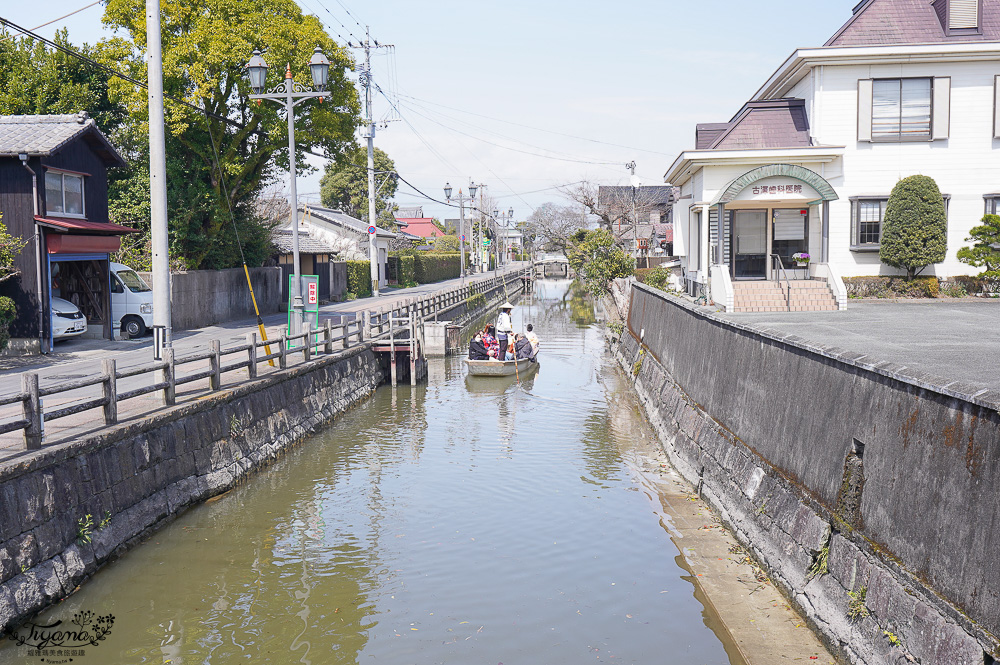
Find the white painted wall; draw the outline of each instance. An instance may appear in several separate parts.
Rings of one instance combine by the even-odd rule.
[[[888,195],[900,178],[921,173],[934,178],[943,194],[950,195],[947,258],[943,263],[928,267],[922,274],[945,276],[977,273],[977,269],[957,261],[956,251],[967,244],[968,229],[979,224],[984,212],[983,195],[1000,191],[1000,139],[994,139],[995,77],[1000,70],[1000,59],[973,61],[942,55],[937,62],[905,62],[871,65],[848,64],[813,66],[804,77],[788,87],[777,91],[775,97],[795,97],[805,99],[813,145],[845,146],[844,157],[831,163],[775,160],[752,164],[712,164],[699,169],[682,186],[682,195],[691,194],[689,203],[711,201],[729,182],[755,167],[771,163],[795,163],[818,173],[834,187],[840,198],[830,204],[830,259],[842,277],[901,273],[881,263],[877,253],[851,252],[851,197],[863,195]],[[950,138],[931,141],[899,143],[871,143],[857,140],[858,79],[900,77],[951,77]],[[810,248],[816,256],[820,249],[821,207],[813,206],[810,221]],[[675,249],[683,258],[688,247],[682,231]],[[707,220],[702,231],[707,243]]]
[[[828,65],[813,69],[808,77],[791,89],[796,96],[804,89],[820,88],[813,109],[819,108],[819,118],[810,117],[810,125],[819,144],[846,146],[842,165],[844,178],[829,179],[841,198],[831,205],[830,257],[844,276],[895,274],[899,272],[880,263],[877,253],[865,254],[850,251],[851,238],[850,197],[867,194],[889,194],[899,179],[920,173],[934,178],[942,192],[951,196],[949,208],[948,257],[945,262],[927,268],[923,274],[949,275],[974,274],[978,270],[956,260],[956,251],[967,243],[968,229],[979,224],[984,212],[983,195],[1000,189],[1000,140],[993,139],[994,76],[1000,69],[1000,60],[994,61],[905,63],[870,65]],[[873,143],[857,141],[857,83],[860,78],[929,77],[951,76],[951,125],[948,139],[905,143]]]

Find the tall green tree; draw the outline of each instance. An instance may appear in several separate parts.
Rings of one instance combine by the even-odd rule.
[[[328,164],[321,180],[321,200],[325,207],[338,209],[349,215],[367,222],[369,215],[367,169],[367,157],[366,150],[356,144],[338,159]],[[373,154],[373,158],[376,174],[375,178],[377,191],[375,204],[377,225],[387,228],[394,229],[396,225],[393,214],[396,208],[390,201],[396,192],[398,185],[394,162],[384,151],[376,147]]]
[[[312,85],[307,61],[318,45],[332,62],[325,101],[308,101],[295,108],[297,158],[300,172],[306,171],[305,151],[316,151],[334,159],[354,144],[353,136],[360,117],[357,93],[347,76],[354,63],[346,51],[332,40],[315,16],[306,16],[292,0],[193,0],[165,4],[160,17],[165,93],[192,104],[195,108],[166,100],[168,179],[172,253],[183,257],[190,268],[229,267],[240,263],[231,214],[243,240],[259,257],[267,254],[267,222],[256,217],[252,203],[267,183],[288,168],[287,127],[283,109],[270,102],[254,103],[243,70],[255,47],[263,51],[271,67],[269,87],[281,83],[286,63],[291,63],[296,84]],[[143,183],[148,183],[146,132],[148,119],[145,90],[116,78],[108,80],[111,99],[127,107],[132,131],[121,141],[134,167],[113,194],[126,197],[118,211],[145,212],[147,203],[142,200]],[[145,80],[146,25],[143,0],[107,0],[103,21],[121,35],[99,43],[100,59],[139,80]]]
[[[928,265],[945,260],[947,247],[947,219],[943,198],[935,181],[928,176],[914,175],[900,180],[893,189],[887,204],[880,244],[880,260],[888,265],[906,270],[908,280],[912,280],[915,275]]]
[[[960,261],[976,267],[984,268],[981,276],[989,279],[1000,280],[1000,215],[986,214],[982,220],[983,224],[972,228],[966,241],[975,243],[970,247],[963,247],[957,251],[957,256]]]
[[[107,133],[115,132],[127,118],[127,109],[109,99],[107,76],[93,65],[28,37],[17,38],[0,29],[0,114],[70,114],[84,111],[94,118],[100,128]],[[96,56],[96,50],[88,45],[74,46],[70,43],[66,29],[56,32],[53,42],[80,52],[89,57]]]
[[[604,228],[590,231],[578,230],[571,238],[572,244],[567,253],[570,265],[583,280],[588,290],[595,295],[606,294],[611,281],[617,278],[631,276],[634,271],[634,260],[626,255],[616,243],[612,233]]]

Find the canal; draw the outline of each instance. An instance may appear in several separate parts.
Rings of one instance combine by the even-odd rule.
[[[539,370],[521,379],[469,379],[459,358],[432,360],[428,385],[380,388],[373,397],[236,489],[189,511],[89,580],[76,594],[35,620],[39,626],[61,620],[65,629],[81,613],[115,617],[106,638],[69,655],[31,656],[10,641],[0,647],[0,663],[257,663],[502,664],[655,663],[685,665],[741,663],[699,587],[672,537],[671,517],[643,477],[654,441],[623,374],[613,363],[590,303],[573,295],[568,282],[541,281],[515,311],[515,328],[532,321],[543,342]]]

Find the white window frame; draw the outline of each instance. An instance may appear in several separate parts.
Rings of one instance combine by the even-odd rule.
[[[851,241],[850,250],[856,252],[879,251],[885,212],[889,195],[871,195],[865,196],[851,197]],[[861,230],[860,212],[862,203],[876,203],[880,203],[880,217],[878,221],[879,228],[878,232],[879,242],[862,243],[860,238]]]
[[[914,76],[908,77],[869,79],[858,80],[858,112],[857,117],[858,141],[877,143],[926,142],[950,138],[950,109],[951,77]],[[902,136],[902,90],[899,103],[900,121],[899,133],[889,136],[875,136],[873,132],[874,100],[874,89],[876,82],[897,81],[902,85],[903,80],[928,80],[930,85],[929,104],[929,119],[926,134],[922,132],[918,135]]]
[[[46,167],[45,173],[46,205],[46,214],[53,215],[57,215],[62,217],[86,219],[86,196],[85,185],[86,187],[85,175]],[[81,213],[76,213],[66,212],[66,205],[65,200],[66,190],[65,183],[67,178],[77,178],[80,182]],[[60,179],[60,187],[61,199],[58,203],[58,207],[54,205],[48,194],[48,181],[50,176],[58,176]]]
[[[1000,215],[1000,193],[989,194],[984,195],[984,214]]]

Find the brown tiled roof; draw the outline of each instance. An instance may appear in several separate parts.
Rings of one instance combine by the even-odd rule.
[[[857,6],[854,14],[846,24],[832,36],[825,46],[846,46],[939,43],[971,41],[1000,41],[1000,3],[995,0],[982,0],[980,21],[981,34],[947,34],[943,26],[944,6],[948,0],[888,0],[867,0]]]
[[[709,147],[716,150],[736,150],[808,147],[810,143],[807,118],[803,99],[788,98],[784,99],[748,102]]]

